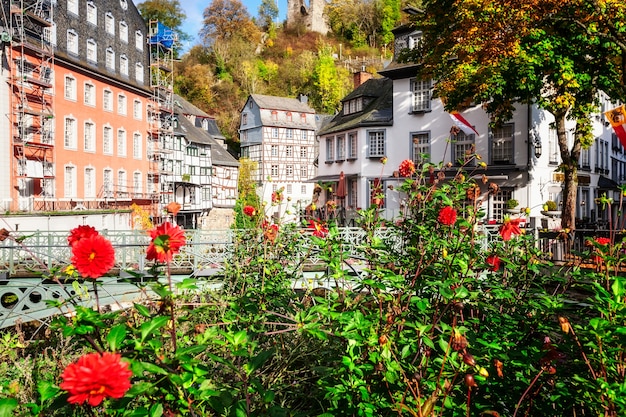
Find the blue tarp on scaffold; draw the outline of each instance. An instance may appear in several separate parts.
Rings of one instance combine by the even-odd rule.
[[[159,22],[157,22],[157,33],[149,38],[150,44],[160,44],[168,49],[172,47],[174,42],[176,39],[176,34],[173,30]]]

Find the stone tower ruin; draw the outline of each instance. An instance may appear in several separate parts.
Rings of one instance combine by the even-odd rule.
[[[287,27],[294,27],[302,24],[308,31],[320,33],[326,35],[329,31],[327,20],[325,13],[326,0],[287,0]]]

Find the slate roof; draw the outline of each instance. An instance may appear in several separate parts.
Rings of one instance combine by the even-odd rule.
[[[256,94],[252,94],[251,97],[260,108],[267,109],[290,111],[305,113],[315,113],[315,110],[310,107],[307,103],[302,103],[299,99]]]
[[[208,130],[202,129],[201,125],[195,125],[185,116],[179,118],[179,125],[188,140],[198,143],[206,144],[211,146],[211,157],[213,165],[218,165],[238,167],[239,163],[235,157],[229,153],[222,142],[225,138],[219,129],[215,120],[205,112],[178,95],[174,94],[173,98],[175,111],[184,115],[193,115],[199,117],[208,119]]]
[[[318,136],[366,126],[388,126],[393,125],[393,81],[387,77],[367,80],[342,100],[343,101],[354,99],[360,97],[372,99],[365,106],[361,112],[344,115],[343,111],[339,113],[318,132]]]

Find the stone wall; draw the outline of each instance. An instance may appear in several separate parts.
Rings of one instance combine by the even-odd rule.
[[[305,0],[288,0],[287,9],[287,27],[295,27],[302,25],[309,31],[320,33],[325,35],[330,31],[325,13],[326,0],[309,0],[308,2]]]

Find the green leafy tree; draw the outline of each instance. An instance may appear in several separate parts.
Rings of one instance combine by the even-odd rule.
[[[345,70],[336,67],[332,53],[332,49],[329,45],[323,44],[318,49],[318,59],[315,66],[313,74],[313,80],[316,91],[312,98],[315,106],[324,113],[332,114],[339,109],[340,102],[341,98],[345,96],[347,90],[341,80],[341,72]]]
[[[275,0],[262,0],[258,10],[258,14],[260,22],[265,30],[268,30],[274,26],[274,22],[277,18],[279,14],[279,10]]]
[[[611,28],[603,22],[624,15],[624,5],[611,1],[611,8],[594,7],[594,0],[580,0],[569,2],[534,0],[521,3],[504,0],[482,0],[462,3],[444,0],[428,0],[423,2],[423,12],[416,14],[415,23],[424,33],[423,48],[406,55],[404,59],[421,63],[420,75],[438,80],[434,93],[443,99],[447,110],[454,110],[469,99],[485,103],[495,125],[511,119],[515,104],[535,104],[553,114],[565,179],[562,227],[574,229],[578,158],[582,149],[590,147],[593,140],[589,115],[597,109],[598,91],[604,91],[615,99],[623,98],[624,91],[620,81],[623,70],[623,48],[618,46],[618,37],[610,37]],[[565,125],[568,118],[576,121],[573,144],[568,143]],[[606,36],[601,36],[595,28],[605,28]]]
[[[380,3],[380,38],[382,43],[386,45],[394,41],[394,36],[392,31],[397,25],[401,17],[401,0],[382,0]]]

